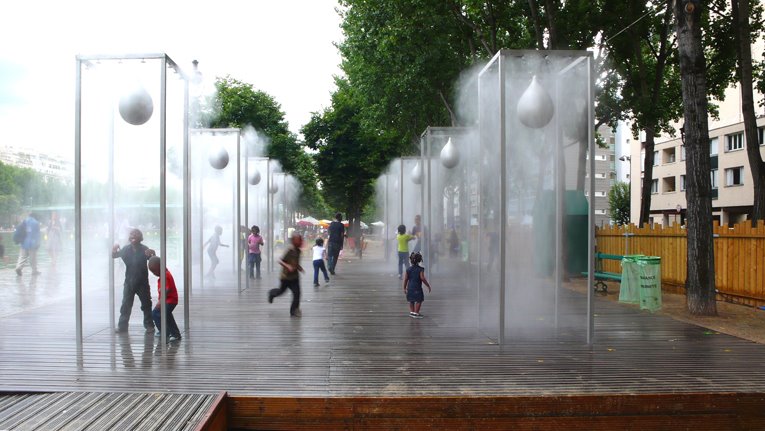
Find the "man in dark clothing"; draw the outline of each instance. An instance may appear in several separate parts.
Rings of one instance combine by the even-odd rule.
[[[342,222],[342,214],[338,212],[335,216],[336,220],[329,224],[328,231],[329,236],[327,249],[328,259],[328,270],[333,276],[335,273],[335,269],[340,251],[343,247],[343,243],[345,235],[345,228]]]
[[[132,229],[129,235],[129,244],[122,248],[118,245],[114,244],[112,257],[122,259],[126,267],[125,272],[125,279],[123,287],[123,295],[118,326],[115,332],[121,333],[127,331],[135,294],[139,297],[144,317],[143,322],[146,333],[153,334],[154,328],[147,262],[150,257],[155,256],[155,251],[140,243],[144,240],[142,233],[139,229]]]

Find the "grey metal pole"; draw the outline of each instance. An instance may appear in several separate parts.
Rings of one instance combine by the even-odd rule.
[[[593,73],[592,56],[587,58],[587,103],[588,114],[587,123],[588,131],[590,182],[591,198],[589,202],[588,245],[588,285],[587,294],[588,312],[587,335],[587,344],[592,345],[594,337],[594,297],[593,293],[594,285],[594,271],[595,225],[595,208],[594,201],[595,179],[595,144],[593,134],[594,115],[593,110],[593,104],[594,98],[592,81]]]
[[[403,207],[404,201],[404,173],[403,175],[404,169],[404,161],[403,156],[400,160],[400,175],[399,186],[400,184],[399,196],[400,204],[399,209],[400,215],[399,224],[403,224],[404,220],[404,211]]]
[[[268,252],[269,264],[268,262],[269,273],[274,272],[273,257],[273,240],[274,242],[273,233],[273,195],[271,192],[271,176],[270,159],[267,160],[266,179],[266,187],[267,209],[267,217],[268,231],[267,235],[268,241]]]
[[[83,343],[83,330],[82,313],[83,309],[82,298],[82,210],[81,171],[82,166],[81,155],[82,151],[81,144],[81,130],[82,124],[81,120],[82,90],[81,82],[82,78],[82,61],[78,58],[76,62],[75,118],[75,140],[74,144],[75,148],[74,163],[75,168],[74,173],[74,195],[75,218],[74,222],[75,234],[75,290],[76,344],[78,355],[82,355]]]
[[[499,189],[500,197],[500,213],[499,217],[500,227],[499,233],[500,237],[499,264],[500,269],[499,290],[499,330],[498,343],[501,347],[504,343],[505,333],[505,319],[506,259],[506,221],[507,217],[506,198],[506,182],[507,178],[506,153],[506,130],[505,87],[503,58],[500,54],[498,61],[499,91],[500,104],[499,105],[500,161],[500,185]]]
[[[115,194],[114,161],[114,124],[115,120],[114,109],[112,105],[110,113],[109,138],[108,149],[108,165],[109,169],[108,176],[108,201],[109,231],[108,236],[110,248],[115,244],[115,202],[114,204]],[[114,259],[110,253],[108,257],[108,261],[107,265],[109,280],[109,308],[110,330],[115,331],[115,266]]]
[[[554,269],[555,273],[554,300],[554,327],[557,332],[559,321],[559,293],[562,286],[563,274],[565,270],[563,263],[564,259],[563,242],[564,229],[563,228],[565,207],[564,200],[564,183],[565,179],[563,174],[564,162],[562,152],[562,138],[559,124],[560,108],[558,101],[560,100],[559,83],[557,78],[555,83],[556,95],[556,102],[554,138],[555,187],[556,193],[556,209],[555,226],[554,230],[555,234],[555,265]]]
[[[388,199],[388,190],[389,176],[387,172],[385,175],[385,181],[384,204],[384,224],[385,222],[383,239],[384,243],[385,261],[389,261],[390,254],[389,245],[389,229],[390,227],[388,211],[389,210]]]
[[[481,291],[484,281],[484,272],[482,269],[484,253],[481,240],[485,235],[484,231],[483,210],[484,199],[482,197],[482,193],[484,182],[481,168],[483,157],[484,146],[479,144],[476,175],[478,183],[476,197],[477,221],[478,236],[476,242],[477,263],[476,267],[471,266],[472,270],[475,271],[474,275],[477,280],[476,305],[477,327],[481,328],[481,300],[482,298]],[[477,89],[477,99],[481,101],[481,86],[482,80],[479,74]],[[483,124],[481,118],[482,107],[478,106],[478,125]],[[480,144],[481,130],[479,125],[478,137]],[[472,217],[472,212],[468,217]]]
[[[245,166],[245,174],[244,182],[245,186],[244,201],[244,215],[245,223],[244,225],[248,230],[250,225],[249,216],[250,209],[249,206],[249,164],[249,150],[247,146],[245,146],[244,154]],[[248,262],[249,247],[248,240],[249,233],[243,232],[245,236],[244,247],[245,247],[244,254],[245,262]],[[245,289],[250,288],[249,268],[246,267],[245,282]]]
[[[204,245],[205,241],[204,234],[204,171],[206,168],[204,161],[204,156],[200,147],[204,141],[201,138],[197,144],[198,175],[199,198],[198,201],[199,208],[198,227],[199,233],[198,238],[199,262],[199,276],[200,288],[204,288],[205,283],[204,270]],[[200,139],[203,135],[198,131],[197,135]]]
[[[159,207],[160,211],[160,254],[161,258],[160,267],[160,281],[161,339],[162,351],[167,350],[167,306],[166,302],[167,296],[166,288],[167,284],[166,275],[167,239],[167,208],[166,201],[167,197],[166,184],[166,167],[167,163],[166,156],[167,100],[167,58],[163,57],[161,61],[160,80],[160,115],[159,119],[160,131],[160,203]]]
[[[190,312],[190,302],[192,279],[192,273],[191,269],[192,263],[191,240],[191,181],[190,166],[191,160],[190,156],[189,133],[189,80],[184,80],[184,106],[183,129],[183,164],[184,168],[183,181],[183,207],[184,227],[183,231],[184,281],[184,328],[185,332],[189,332],[190,324],[189,320]]]
[[[241,186],[242,182],[241,169],[241,130],[237,134],[237,150],[236,157],[237,163],[236,176],[237,180],[236,189],[236,216],[235,241],[232,245],[232,247],[237,264],[235,268],[237,276],[237,288],[240,293],[242,289],[242,260],[240,256],[242,252],[241,235],[241,214],[242,210],[241,205]]]

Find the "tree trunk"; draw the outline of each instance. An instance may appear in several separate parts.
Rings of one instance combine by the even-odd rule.
[[[643,147],[645,154],[643,170],[644,171],[643,182],[641,188],[640,215],[638,223],[638,226],[641,227],[649,223],[651,202],[654,157],[655,139],[653,129],[646,129],[646,140]]]
[[[738,29],[736,36],[738,47],[737,51],[739,80],[741,86],[742,104],[742,111],[745,127],[745,138],[748,160],[751,172],[754,189],[753,202],[753,208],[751,220],[752,226],[756,227],[757,221],[765,219],[765,166],[759,149],[760,145],[757,128],[752,85],[753,81],[751,43],[749,17],[750,11],[749,0],[731,0],[733,16],[733,27]]]
[[[688,203],[687,214],[687,260],[686,299],[689,312],[695,315],[717,315],[716,303],[710,172],[711,168],[709,146],[706,68],[701,36],[701,25],[702,9],[700,4],[682,0],[675,3],[675,17],[684,111],[684,130],[685,134],[687,187],[686,194]]]
[[[535,0],[528,0],[531,15],[531,19],[534,27],[537,49],[544,50],[544,37],[541,24],[539,15],[539,11]]]

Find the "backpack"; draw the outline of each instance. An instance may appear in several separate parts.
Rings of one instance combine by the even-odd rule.
[[[23,221],[18,225],[17,225],[13,235],[13,240],[15,244],[21,244],[25,239],[27,231],[26,227],[26,223],[27,222]]]

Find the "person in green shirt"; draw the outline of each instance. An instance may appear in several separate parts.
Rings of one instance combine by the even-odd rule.
[[[398,275],[399,279],[402,279],[403,269],[404,267],[409,268],[409,242],[417,238],[416,236],[406,233],[406,228],[403,224],[398,226],[397,242],[398,246],[397,248],[398,254]]]

